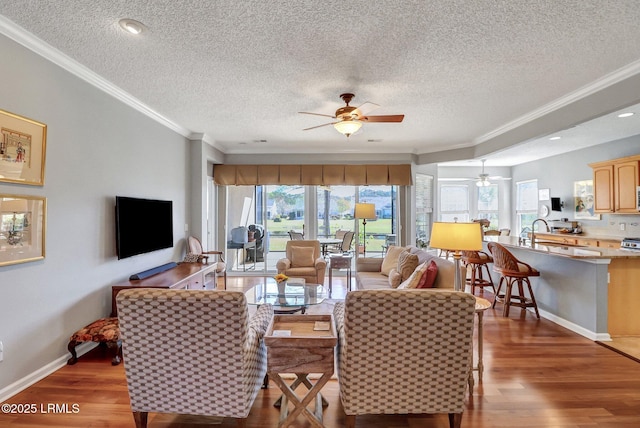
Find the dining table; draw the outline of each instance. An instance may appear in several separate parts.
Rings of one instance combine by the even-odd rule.
[[[342,244],[343,240],[342,239],[332,238],[318,238],[321,248],[321,252],[323,256],[326,256],[328,252],[328,247],[334,245],[338,245]]]

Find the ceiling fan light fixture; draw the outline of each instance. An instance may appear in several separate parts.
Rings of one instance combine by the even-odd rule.
[[[491,185],[491,182],[485,177],[484,177],[477,181],[476,182],[476,186],[479,187],[486,187]]]
[[[362,126],[362,122],[358,120],[344,120],[334,124],[334,128],[339,132],[347,137],[358,131]]]

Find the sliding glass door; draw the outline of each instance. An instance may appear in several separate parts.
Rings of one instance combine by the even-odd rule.
[[[305,239],[335,238],[337,231],[353,231],[355,236],[350,250],[362,254],[365,240],[367,256],[382,256],[387,247],[397,243],[397,186],[308,186],[267,185],[263,186],[227,186],[227,201],[226,248],[228,272],[246,275],[257,274],[261,275],[275,273],[276,262],[285,255],[285,248],[291,232],[301,233]],[[361,220],[354,219],[354,209],[356,202],[372,203],[375,207],[375,218],[367,219],[366,234]],[[309,216],[308,210],[316,212],[314,217]]]
[[[227,186],[227,252],[229,272],[239,272],[243,274],[263,274],[274,271],[277,260],[284,257],[286,242],[289,238],[289,231],[295,231],[305,234],[305,186]]]

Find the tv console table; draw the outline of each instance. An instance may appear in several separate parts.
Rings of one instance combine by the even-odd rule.
[[[187,263],[183,262],[173,268],[158,274],[139,280],[128,280],[112,285],[112,302],[111,317],[117,317],[116,294],[123,289],[136,288],[156,288],[179,289],[216,289],[216,264]]]

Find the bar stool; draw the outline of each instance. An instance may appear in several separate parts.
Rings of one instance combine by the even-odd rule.
[[[489,242],[488,247],[494,259],[494,271],[500,274],[501,276],[496,295],[492,307],[495,307],[496,301],[501,300],[504,303],[503,316],[508,317],[510,306],[518,306],[525,310],[528,307],[533,307],[538,320],[540,318],[537,305],[530,281],[528,277],[540,276],[540,272],[529,265],[520,261],[502,245],[494,242]],[[518,286],[518,295],[512,295],[512,288],[515,282]],[[526,283],[529,291],[529,299],[524,295],[524,283]],[[506,284],[506,290],[504,294],[499,294],[502,288],[503,280]]]
[[[493,259],[490,255],[483,251],[462,251],[462,262],[471,269],[471,278],[467,279],[466,283],[471,286],[471,294],[475,294],[475,288],[478,286],[483,294],[484,287],[491,287],[495,296],[496,290],[491,278],[488,266],[489,263],[493,263]],[[486,278],[483,277],[483,267],[486,272]]]

